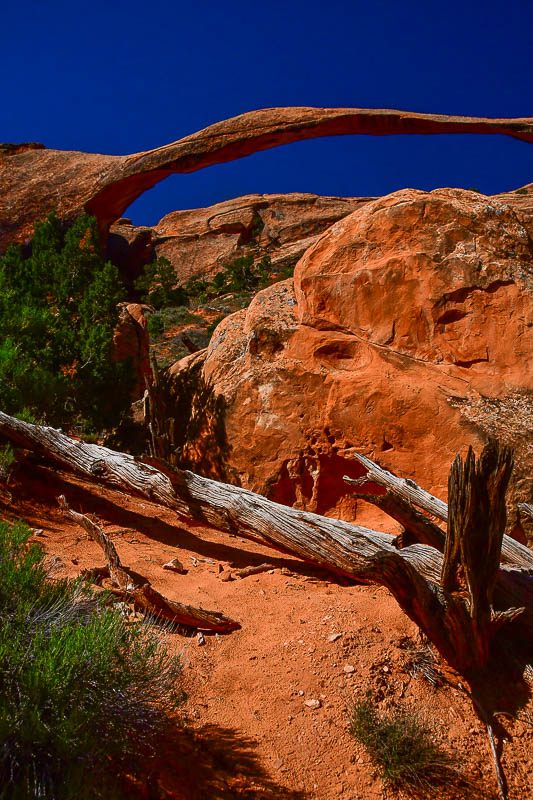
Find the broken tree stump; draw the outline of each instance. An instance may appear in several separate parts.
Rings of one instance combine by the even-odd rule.
[[[367,469],[367,474],[357,480],[344,475],[343,480],[348,483],[363,488],[355,494],[363,499],[379,507],[407,528],[417,541],[430,544],[443,552],[444,539],[439,539],[439,528],[426,517],[418,514],[416,521],[409,517],[407,511],[409,507],[415,506],[447,523],[448,519],[448,505],[417,485],[413,480],[401,478],[384,469],[367,457],[357,453],[352,453],[353,457]],[[502,554],[501,563],[521,567],[533,567],[533,552],[526,546],[518,542],[511,537],[504,535],[502,545]],[[388,491],[383,495],[365,494],[364,485],[371,482],[382,486]],[[525,514],[528,504],[522,503],[518,508]]]

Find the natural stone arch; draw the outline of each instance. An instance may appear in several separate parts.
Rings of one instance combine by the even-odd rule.
[[[36,223],[54,209],[67,222],[85,211],[96,215],[104,236],[112,222],[119,218],[132,202],[145,191],[172,173],[190,172],[243,157],[258,151],[301,140],[329,136],[355,134],[378,135],[410,134],[463,133],[503,134],[533,143],[533,118],[501,119],[457,117],[382,109],[329,109],[302,107],[289,107],[253,111],[222,121],[172,143],[150,151],[123,156],[104,155],[46,149],[34,144],[26,146],[3,146],[0,150],[0,253],[13,241],[24,241],[30,237]]]

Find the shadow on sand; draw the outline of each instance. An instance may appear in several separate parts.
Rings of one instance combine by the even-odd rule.
[[[195,730],[185,727],[177,727],[154,745],[155,753],[146,759],[146,784],[130,788],[131,796],[153,800],[225,800],[259,800],[268,797],[278,800],[305,800],[306,794],[286,787],[271,777],[259,761],[255,751],[259,743],[235,730],[214,725],[206,725]]]
[[[158,511],[155,505],[145,514],[138,510],[131,511],[109,497],[103,495],[101,487],[81,484],[70,476],[26,462],[24,476],[16,488],[16,494],[19,499],[39,504],[49,504],[55,512],[57,496],[64,493],[71,508],[85,514],[96,514],[99,518],[128,531],[134,536],[136,532],[169,546],[193,551],[199,556],[227,563],[231,569],[240,569],[269,562],[275,568],[286,568],[295,574],[345,586],[357,583],[319,567],[277,553],[273,549],[267,554],[257,553],[246,549],[246,545],[241,542],[235,546],[230,543],[238,538],[230,534],[223,534],[229,543],[209,541],[180,526],[177,515],[175,525],[150,514]],[[163,515],[172,515],[168,509],[160,509]],[[17,517],[16,508],[12,508],[10,516]],[[53,523],[48,526],[53,531]],[[34,523],[27,517],[29,524]]]

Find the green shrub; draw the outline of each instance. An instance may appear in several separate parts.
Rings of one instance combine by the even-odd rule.
[[[6,413],[34,415],[53,425],[67,425],[80,416],[98,428],[115,425],[129,401],[133,380],[132,365],[112,362],[113,335],[118,319],[118,304],[125,295],[116,267],[101,257],[96,219],[84,214],[64,233],[56,216],[52,213],[46,221],[36,226],[29,256],[19,246],[12,246],[0,260],[0,405]]]
[[[151,314],[148,320],[147,327],[149,332],[151,336],[156,337],[160,336],[164,333],[165,329],[165,325],[163,317],[159,314]]]
[[[258,212],[255,209],[253,213],[252,227],[250,233],[250,239],[245,243],[249,246],[257,246],[257,240],[264,228],[265,224],[262,218]]]
[[[251,291],[265,287],[269,282],[271,266],[271,261],[269,256],[263,257],[259,262],[255,263],[252,255],[236,258],[231,264],[226,266],[225,271],[227,278],[229,290],[234,292],[247,291]]]
[[[14,415],[19,420],[33,424],[38,424],[38,420],[36,417],[28,408],[24,407],[21,411],[16,412]]]
[[[186,291],[189,298],[194,299],[198,298],[205,293],[208,285],[208,282],[202,279],[190,278],[186,285]]]
[[[146,266],[143,275],[136,279],[135,288],[142,293],[142,300],[159,309],[174,306],[188,305],[189,301],[188,294],[184,288],[176,285],[176,273],[170,261],[164,257],[160,257],[154,262]]]
[[[248,295],[271,284],[271,260],[269,256],[265,256],[257,262],[253,255],[249,254],[235,259],[216,274],[211,282],[201,279],[190,279],[186,286],[186,290],[190,298],[203,302],[231,293]]]
[[[381,777],[394,790],[408,790],[410,797],[423,796],[434,787],[457,779],[459,772],[451,756],[432,741],[430,728],[415,716],[404,711],[396,710],[386,715],[378,715],[371,695],[367,694],[365,699],[354,704],[352,711],[350,731],[355,738],[365,746]]]
[[[156,338],[161,336],[170,328],[175,326],[190,325],[196,324],[201,325],[205,324],[204,318],[198,315],[192,314],[187,307],[182,306],[161,309],[150,315],[148,322],[148,329],[151,335]]]
[[[36,545],[28,546],[29,529],[21,523],[0,523],[0,799],[11,800],[26,798],[107,798],[132,796],[124,789],[125,775],[142,779],[155,736],[169,731],[168,712],[183,699],[178,683],[179,663],[164,650],[160,637],[143,624],[128,624],[118,612],[108,609],[79,582],[49,579],[42,549]]]
[[[296,263],[295,261],[294,263],[286,265],[278,274],[277,279],[280,281],[288,279],[293,277]]]
[[[515,191],[516,194],[525,195],[529,194],[528,193],[528,189],[524,187],[523,187],[516,190]]]

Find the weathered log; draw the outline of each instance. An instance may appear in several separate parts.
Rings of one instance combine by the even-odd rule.
[[[106,535],[99,526],[85,515],[76,512],[69,508],[65,496],[60,495],[58,501],[63,514],[81,526],[103,549],[108,565],[109,574],[121,596],[130,601],[138,608],[155,616],[179,624],[221,632],[227,632],[241,628],[240,624],[218,612],[208,611],[170,600],[153,588],[149,582],[139,585],[128,569],[123,567],[114,544]]]
[[[64,495],[58,496],[58,503],[64,516],[72,520],[86,531],[90,538],[97,542],[103,550],[107,561],[110,577],[120,589],[129,590],[135,588],[135,582],[130,575],[128,571],[124,569],[122,565],[114,544],[104,533],[99,526],[88,517],[71,509],[68,505]]]
[[[367,474],[361,478],[355,479],[346,476],[342,479],[349,484],[364,487],[365,484],[372,482],[382,486],[389,490],[392,496],[385,511],[406,526],[416,535],[419,541],[429,543],[426,538],[430,531],[423,533],[422,528],[412,527],[402,521],[400,509],[405,509],[405,505],[415,505],[444,522],[448,522],[448,505],[420,487],[413,480],[400,478],[384,469],[367,457],[354,452],[351,456],[367,468]],[[504,534],[501,552],[501,563],[511,566],[524,567],[533,567],[533,552],[527,547],[510,537]],[[398,510],[393,514],[393,499],[398,499]],[[363,495],[369,502],[373,502],[373,495],[366,496],[363,490]],[[523,511],[522,506],[527,504],[520,504],[519,508]]]
[[[467,626],[468,608],[439,585],[444,556],[431,546],[418,544],[395,550],[393,537],[380,532],[280,505],[241,488],[223,484],[183,471],[162,466],[164,472],[128,454],[123,454],[92,444],[74,441],[54,429],[30,425],[0,412],[0,433],[21,445],[45,456],[72,471],[166,506],[185,518],[243,536],[292,554],[348,577],[386,585],[407,613],[432,641],[447,660],[466,675],[477,664],[464,649],[454,647],[455,627],[461,631]],[[500,611],[493,619],[494,628],[515,617],[522,605],[527,609],[520,619],[530,635],[533,631],[533,574],[502,566],[498,572],[496,600]]]
[[[281,505],[244,489],[207,479],[185,470],[173,469],[153,458],[150,462],[97,445],[74,440],[53,428],[31,425],[0,412],[0,433],[20,445],[42,455],[67,469],[85,477],[170,508],[183,518],[228,532],[238,534],[286,553],[293,554],[350,578],[365,580],[370,558],[380,551],[396,552],[392,535]],[[409,561],[428,579],[439,581],[443,556],[432,548],[419,544],[402,549],[402,558]]]
[[[446,523],[448,518],[448,508],[445,502],[435,497],[408,478],[404,479],[396,476],[384,469],[367,457],[358,453],[351,453],[352,457],[361,463],[367,470],[367,475],[357,479],[344,476],[343,480],[351,485],[363,486],[367,483],[374,482],[388,489],[408,503],[419,507]]]
[[[209,611],[170,600],[157,591],[147,582],[146,584],[132,591],[126,591],[127,595],[137,607],[141,607],[145,610],[156,616],[162,617],[170,621],[201,629],[224,633],[239,629],[241,624],[216,611]]]
[[[246,567],[242,569],[234,571],[233,575],[239,578],[243,578],[262,573],[271,570],[275,568],[273,564],[269,563],[265,563],[260,565]]]
[[[390,489],[384,494],[378,495],[359,492],[353,497],[359,497],[381,509],[403,526],[408,536],[401,539],[408,539],[407,543],[412,545],[413,541],[431,546],[444,553],[446,534],[439,526]]]
[[[447,510],[449,519],[439,591],[435,593],[427,581],[420,581],[420,576],[403,565],[393,555],[382,556],[379,572],[383,581],[409,615],[424,618],[427,634],[450,663],[460,664],[463,674],[481,670],[487,664],[491,639],[500,627],[524,613],[524,607],[509,608],[503,612],[494,612],[492,604],[494,588],[499,574],[501,553],[506,518],[505,495],[512,469],[512,455],[508,448],[500,448],[495,441],[489,441],[477,464],[471,447],[464,464],[458,455],[451,469],[448,489],[449,503]],[[426,502],[423,491],[396,478],[362,457],[363,463],[371,465],[368,477],[359,480],[363,483],[379,474],[380,481],[394,484],[405,493],[405,486],[414,491],[415,497]],[[408,522],[408,505],[403,498],[389,489],[384,503],[376,502],[396,519],[405,514]],[[426,528],[424,522],[417,530],[425,537]],[[416,533],[419,518],[415,516],[412,528]]]

